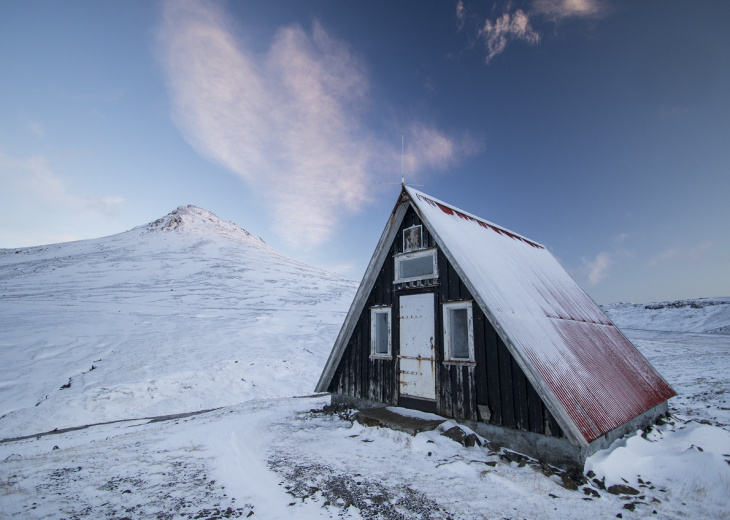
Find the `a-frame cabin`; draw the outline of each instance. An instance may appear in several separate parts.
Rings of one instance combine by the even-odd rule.
[[[544,246],[404,185],[319,380],[316,391],[333,393],[333,401],[364,407],[393,405],[433,412],[462,421],[494,443],[558,465],[581,468],[586,457],[623,435],[650,424],[667,411],[667,400],[677,394],[568,274]]]

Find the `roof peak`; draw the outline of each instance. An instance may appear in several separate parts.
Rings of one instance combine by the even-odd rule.
[[[447,214],[451,215],[455,215],[465,220],[473,221],[477,223],[485,229],[490,229],[500,234],[526,243],[537,248],[545,249],[545,246],[535,241],[492,222],[472,214],[411,187],[403,185],[403,188],[408,194],[412,201],[417,198],[437,207]]]

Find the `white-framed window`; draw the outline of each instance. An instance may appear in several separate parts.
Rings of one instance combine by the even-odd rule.
[[[444,340],[445,362],[475,362],[474,347],[472,301],[459,301],[461,302],[443,303],[443,322]]]
[[[422,225],[414,225],[414,226],[404,229],[403,234],[403,252],[408,252],[423,249]]]
[[[419,280],[430,279],[438,277],[438,270],[436,248],[401,254],[395,257],[395,283],[414,281]]]
[[[371,352],[370,357],[375,358],[391,358],[391,307],[373,307],[371,310],[371,324],[370,328],[371,334]]]

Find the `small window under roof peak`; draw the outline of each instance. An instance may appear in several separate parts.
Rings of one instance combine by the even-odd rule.
[[[404,229],[403,234],[403,252],[408,252],[423,249],[422,225],[414,225],[414,226]]]

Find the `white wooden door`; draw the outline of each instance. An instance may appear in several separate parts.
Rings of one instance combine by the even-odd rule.
[[[435,399],[434,331],[435,322],[434,313],[434,297],[433,292],[413,295],[401,296],[399,310],[400,338],[399,373],[400,395],[425,399]]]

